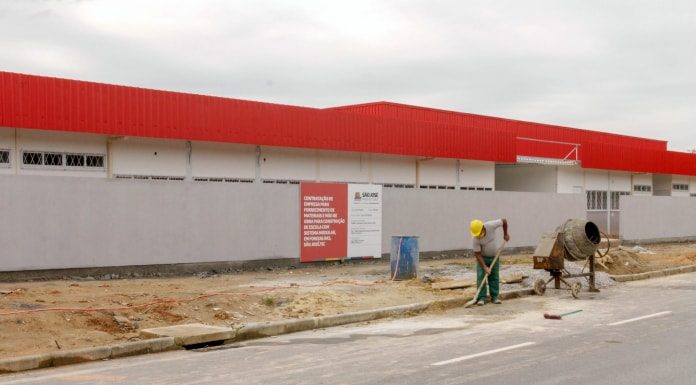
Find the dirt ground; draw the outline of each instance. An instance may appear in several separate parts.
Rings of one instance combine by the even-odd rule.
[[[292,269],[280,269],[224,275],[198,274],[190,277],[102,280],[85,279],[0,284],[0,358],[137,340],[140,329],[153,327],[197,322],[215,325],[238,327],[250,322],[329,315],[473,294],[474,289],[434,291],[423,279],[408,281],[390,281],[388,261],[376,261],[359,264],[330,264]],[[640,254],[617,250],[611,251],[612,263],[606,263],[610,274],[623,274],[696,263],[696,244],[646,246],[653,254]],[[474,278],[473,258],[420,261],[419,277],[427,276],[429,281],[437,282]],[[532,265],[530,255],[504,256],[501,272],[503,278],[513,270],[516,274]],[[518,285],[503,285],[503,290],[523,287]]]
[[[610,250],[608,257],[601,260],[604,266],[598,264],[597,271],[605,271],[613,275],[633,274],[669,268],[679,266],[696,264],[696,244],[690,243],[680,243],[678,244],[670,244],[648,245],[633,247],[628,247],[624,246],[618,249],[614,249]]]

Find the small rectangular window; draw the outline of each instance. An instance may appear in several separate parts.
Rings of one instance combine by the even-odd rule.
[[[607,210],[607,191],[599,191],[590,190],[586,191],[587,201],[587,210]]]
[[[687,184],[673,184],[673,190],[680,191],[688,191],[689,189],[689,185]]]
[[[629,192],[617,191],[612,191],[611,194],[611,209],[614,210],[619,210],[620,208],[619,204],[620,200],[620,196],[625,196],[631,194]]]
[[[86,167],[93,168],[104,168],[104,160],[105,156],[103,155],[86,155],[85,158],[85,163]]]
[[[85,156],[81,154],[66,154],[66,166],[71,167],[84,167],[85,163]]]
[[[650,185],[635,185],[634,184],[633,189],[635,192],[651,192],[652,190],[652,186]]]
[[[59,153],[44,153],[44,165],[47,166],[63,166],[63,154]]]
[[[39,152],[23,152],[22,157],[22,163],[25,165],[43,165],[43,154]]]
[[[0,150],[0,167],[5,167],[5,168],[10,166],[10,151],[8,150]]]

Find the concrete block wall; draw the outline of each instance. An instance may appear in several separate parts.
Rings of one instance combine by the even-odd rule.
[[[199,183],[176,181],[135,180],[1,175],[0,180],[0,212],[4,214],[0,226],[1,271],[11,271],[95,267],[241,261],[268,259],[294,259],[299,257],[299,185],[228,183]],[[504,216],[510,220],[512,239],[510,246],[534,246],[543,232],[552,230],[568,217],[584,217],[584,197],[580,195],[385,188],[383,208],[383,253],[389,253],[391,235],[420,235],[422,251],[466,250],[472,245],[467,226],[472,218],[492,219]]]
[[[299,188],[295,185],[270,185],[235,183],[196,183],[164,181],[20,176],[0,176],[0,209],[3,219],[0,223],[0,252],[2,256],[1,271],[90,267],[190,263],[251,260],[273,258],[296,258],[299,247]]]
[[[492,191],[428,190],[384,189],[383,214],[383,252],[388,253],[390,249],[390,240],[392,235],[416,235],[420,237],[420,251],[433,251],[470,249],[472,241],[469,232],[469,224],[472,219],[478,218],[484,221],[504,217],[509,220],[511,240],[508,246],[513,247],[535,246],[544,232],[552,231],[569,218],[585,218],[586,197],[580,194],[532,193]],[[502,236],[502,229],[498,234]]]
[[[691,197],[643,196],[622,196],[620,204],[622,208],[620,220],[621,235],[624,239],[633,241],[662,240],[696,239],[696,198]]]

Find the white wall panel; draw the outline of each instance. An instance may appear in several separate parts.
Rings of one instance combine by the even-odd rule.
[[[474,187],[495,188],[495,162],[461,160],[459,170],[459,185],[463,187]]]
[[[640,185],[647,185],[652,187],[653,179],[651,174],[644,173],[646,174],[632,174],[632,195],[648,196],[653,195],[652,191],[647,192],[643,191],[637,191],[633,190],[633,186]]]
[[[365,183],[369,182],[369,170],[370,164],[369,155],[353,152],[331,151],[319,151],[319,178],[321,181],[334,182],[352,182]]]
[[[182,141],[149,139],[145,138],[128,138],[121,140],[112,141],[112,162],[114,175],[137,175],[186,177],[186,167],[187,155],[186,142]]]
[[[106,146],[106,136],[102,135],[65,132],[42,130],[18,129],[17,132],[18,161],[21,162],[21,155],[23,151],[43,151],[66,152],[82,153],[102,155],[106,155],[107,151]],[[20,162],[18,169],[18,174],[31,175],[64,176],[99,177],[106,177],[106,170],[76,170],[44,169],[27,166],[22,166]]]
[[[604,170],[599,170],[585,169],[585,190],[593,190],[608,191],[609,185],[608,172]]]
[[[579,167],[573,166],[574,167],[560,166],[557,169],[557,193],[584,193],[585,189],[585,181],[584,170]]]
[[[419,169],[419,184],[428,186],[432,185],[441,186],[455,186],[457,183],[457,162],[453,159],[429,159],[417,161]]]
[[[406,184],[415,185],[416,181],[416,166],[415,159],[410,157],[387,155],[371,154],[372,178],[372,182],[377,183]]]
[[[524,165],[496,165],[495,172],[495,186],[498,191],[542,192],[556,192],[557,188],[557,178],[556,167],[552,166],[534,165]]]
[[[626,172],[611,172],[610,176],[611,178],[611,191],[632,191],[631,174]]]
[[[690,177],[686,176],[677,175],[673,175],[672,178],[672,184],[685,184],[690,185]],[[686,196],[690,196],[690,192],[689,191],[677,190],[672,189],[672,196],[678,196],[682,197]]]
[[[254,179],[256,158],[255,146],[251,145],[243,145],[223,143],[205,142],[193,142],[191,159],[192,175],[195,178],[233,178]]]
[[[287,180],[314,181],[318,179],[317,171],[318,167],[317,151],[313,150],[273,147],[264,147],[261,148],[261,178],[268,180]]]

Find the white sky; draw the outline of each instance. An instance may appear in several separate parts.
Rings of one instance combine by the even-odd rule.
[[[383,100],[669,140],[671,149],[683,150],[696,147],[696,1],[593,0],[536,1],[504,0],[457,1],[433,0],[372,1],[258,0],[240,1],[120,0],[82,1],[0,0],[0,70],[318,107]]]

